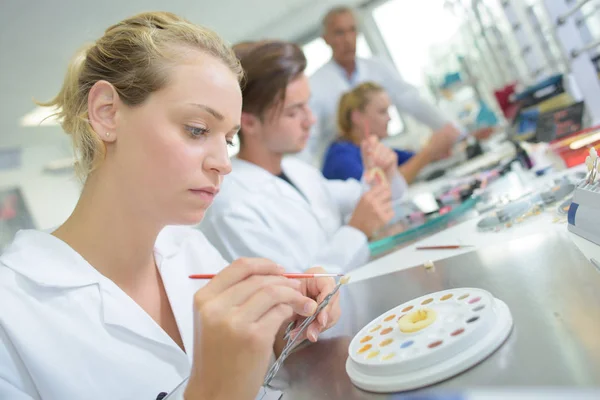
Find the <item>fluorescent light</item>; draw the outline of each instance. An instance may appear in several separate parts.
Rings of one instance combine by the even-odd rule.
[[[75,164],[75,160],[72,156],[67,158],[54,160],[48,163],[44,166],[44,170],[50,172],[61,172],[67,170],[72,170]]]
[[[576,150],[586,146],[600,140],[600,132],[597,132],[593,134],[577,140],[573,142],[569,146],[571,150]]]
[[[24,127],[51,126],[57,126],[60,124],[54,115],[57,111],[55,107],[37,107],[26,114],[22,117],[20,121],[20,125]]]

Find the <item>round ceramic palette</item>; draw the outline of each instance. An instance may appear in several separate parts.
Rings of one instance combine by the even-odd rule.
[[[457,374],[473,366],[487,357],[503,343],[512,329],[512,318],[507,305],[482,289],[464,288],[444,291],[421,297],[396,307],[380,316],[365,327],[354,337],[350,345],[346,368],[348,374],[353,383],[360,388],[375,392],[395,392],[415,389],[441,381]]]

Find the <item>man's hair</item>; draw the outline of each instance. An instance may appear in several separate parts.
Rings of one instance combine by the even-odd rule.
[[[351,7],[342,5],[331,8],[327,13],[326,13],[322,20],[322,28],[323,32],[325,32],[330,21],[335,16],[347,13],[350,13],[354,15],[354,11]]]
[[[298,45],[288,42],[272,40],[252,43],[246,42],[235,45],[233,48],[240,62],[244,72],[242,83],[243,111],[261,117],[270,107],[283,105],[285,98],[285,92],[288,84],[303,73],[307,64],[306,57]]]

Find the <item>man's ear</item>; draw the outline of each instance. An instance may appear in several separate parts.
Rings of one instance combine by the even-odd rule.
[[[261,122],[257,116],[253,114],[245,112],[242,112],[241,117],[241,130],[246,138],[247,137],[255,135],[259,126],[260,126]]]

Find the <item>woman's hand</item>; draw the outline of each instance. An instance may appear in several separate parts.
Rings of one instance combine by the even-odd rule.
[[[363,140],[361,147],[361,153],[365,172],[375,167],[378,167],[385,172],[388,182],[391,182],[394,176],[397,172],[398,162],[398,157],[396,152],[379,141],[376,136],[372,135]]]
[[[285,320],[289,320],[295,315],[308,316],[313,315],[318,303],[302,294],[310,291],[302,287],[302,281],[282,277],[283,269],[270,261],[262,259],[241,259],[232,263],[195,294],[194,302],[195,320],[195,331],[193,365],[185,396],[186,399],[229,399],[250,400],[254,399],[261,386],[269,364],[277,334]]]
[[[454,146],[460,134],[454,125],[448,124],[434,132],[426,146],[423,149],[431,161],[437,161],[441,159],[446,158],[451,154],[453,146]]]
[[[300,340],[307,339],[312,342],[316,342],[320,334],[337,323],[341,315],[341,310],[339,302],[339,292],[333,296],[327,307],[322,310],[317,317],[304,332]],[[317,303],[321,303],[327,295],[334,290],[336,283],[333,278],[325,277],[305,279],[301,280],[300,292],[307,297],[316,300]],[[291,333],[292,338],[299,332],[299,326],[305,318],[303,315],[296,315],[296,327]],[[322,267],[314,267],[304,272],[309,273],[327,273]]]
[[[471,133],[478,140],[483,140],[488,139],[491,135],[495,133],[495,131],[494,127],[485,127],[477,129]]]

